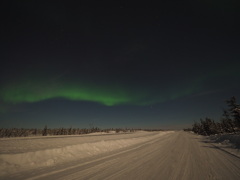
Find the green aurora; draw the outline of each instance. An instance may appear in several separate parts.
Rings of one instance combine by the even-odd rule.
[[[55,98],[62,98],[75,101],[85,101],[96,102],[107,106],[122,105],[138,105],[142,106],[147,105],[163,102],[167,100],[175,99],[194,92],[196,90],[195,85],[189,88],[184,88],[176,90],[165,89],[160,92],[153,92],[149,89],[133,88],[123,86],[109,85],[99,85],[91,83],[68,82],[56,83],[52,83],[40,81],[35,81],[19,82],[18,83],[10,84],[10,83],[1,88],[0,92],[0,96],[4,103],[10,103],[14,104],[23,103],[32,103]]]
[[[147,84],[123,84],[125,83],[119,84],[108,82],[103,83],[103,82],[94,83],[90,81],[85,81],[72,78],[67,79],[61,78],[50,78],[49,74],[44,77],[32,75],[30,79],[28,74],[22,76],[5,82],[0,88],[0,99],[3,105],[4,104],[32,103],[57,98],[61,98],[73,101],[84,101],[95,102],[106,106],[125,105],[134,105],[143,106],[150,105],[176,99],[182,97],[196,93],[201,92],[204,88],[206,82],[210,82],[228,75],[228,78],[235,77],[239,77],[239,72],[236,66],[230,65],[223,68],[217,68],[213,71],[201,76],[193,78],[187,82],[182,83],[172,82],[169,86],[161,87],[158,83],[153,87],[148,88]],[[4,111],[2,107],[0,111]]]
[[[85,85],[79,85],[71,84],[67,83],[63,85],[56,84],[54,85],[42,83],[19,83],[14,85],[5,87],[1,91],[1,95],[4,102],[12,103],[17,104],[26,102],[31,103],[50,99],[57,98],[63,98],[71,100],[82,101],[86,101],[97,102],[109,106],[127,103],[137,98],[137,94],[135,97],[131,97],[119,89],[110,91],[105,88],[94,87]]]

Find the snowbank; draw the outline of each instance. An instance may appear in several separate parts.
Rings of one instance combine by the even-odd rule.
[[[210,136],[210,139],[216,142],[217,143],[225,144],[229,144],[230,146],[230,144],[235,148],[236,148],[240,149],[240,134],[221,134],[223,135],[218,135]]]
[[[216,134],[218,135],[213,135],[209,136],[209,138],[214,145],[223,150],[236,156],[240,157],[240,134]]]
[[[102,153],[122,148],[151,140],[163,135],[171,132],[161,132],[153,134],[149,135],[148,133],[139,137],[134,137],[118,139],[110,140],[103,140],[95,142],[76,144],[74,145],[68,145],[57,148],[44,149],[31,152],[27,152],[17,153],[10,153],[0,154],[0,175],[11,173],[24,170],[28,170],[32,168],[36,168],[40,167],[51,166],[61,163],[87,157],[93,156]],[[80,137],[74,139],[77,143]],[[69,141],[66,137],[64,141]],[[54,140],[58,142],[58,139]],[[123,137],[122,135],[118,137]],[[44,143],[41,144],[44,146]],[[127,134],[124,136],[128,136]]]

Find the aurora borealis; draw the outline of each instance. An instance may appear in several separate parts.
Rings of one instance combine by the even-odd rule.
[[[122,88],[122,86],[116,86],[109,84],[105,86],[81,82],[78,81],[70,83],[66,82],[59,82],[55,81],[53,85],[46,81],[45,82],[37,81],[37,83],[35,78],[33,83],[30,79],[26,82],[17,81],[19,82],[12,85],[5,84],[1,91],[1,98],[3,102],[16,104],[21,103],[32,103],[55,98],[64,98],[69,100],[82,101],[88,101],[97,102],[104,105],[109,106],[119,105],[123,104],[138,105],[148,105],[161,102],[168,100],[175,99],[182,96],[193,93],[195,86],[191,87],[186,87],[177,91],[170,92],[162,91],[160,96],[155,95],[154,97],[151,97],[151,89],[146,88],[145,90],[137,91],[141,88]]]
[[[162,2],[161,6],[150,4],[135,5],[128,2],[114,3],[105,5],[98,2],[73,4],[62,1],[56,3],[18,2],[4,4],[5,9],[2,32],[4,36],[1,42],[0,103],[0,127],[41,127],[47,124],[52,127],[67,126],[87,127],[90,122],[101,127],[147,127],[170,128],[186,126],[204,116],[213,116],[213,118],[220,118],[223,101],[233,95],[240,99],[240,75],[239,71],[240,63],[239,42],[240,38],[238,24],[239,13],[234,3],[230,1],[225,4],[216,1],[206,2]]]

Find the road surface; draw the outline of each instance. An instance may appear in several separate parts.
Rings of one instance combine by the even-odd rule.
[[[165,135],[147,142],[122,149],[109,153],[107,153],[65,164],[56,166],[51,168],[44,168],[34,171],[17,174],[14,174],[7,179],[50,179],[65,180],[74,179],[78,180],[83,179],[98,179],[111,180],[115,179],[128,180],[155,180],[166,180],[170,179],[183,180],[195,180],[218,179],[235,180],[240,179],[240,158],[230,154],[204,141],[204,137],[181,131],[177,131]]]

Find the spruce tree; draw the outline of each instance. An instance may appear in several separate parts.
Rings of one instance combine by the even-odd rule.
[[[229,112],[231,116],[233,119],[234,123],[236,127],[240,128],[240,106],[238,103],[237,105],[236,98],[234,97],[235,96],[231,97],[231,99],[226,101],[226,102],[229,107]]]

